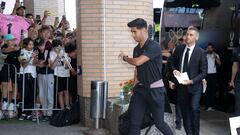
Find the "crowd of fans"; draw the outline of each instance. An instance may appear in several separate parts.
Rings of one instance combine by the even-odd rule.
[[[64,15],[60,21],[58,16],[56,17],[53,25],[47,25],[46,21],[50,15],[50,11],[44,11],[43,19],[39,15],[35,18],[33,14],[29,13],[25,14],[25,7],[20,4],[19,0],[16,0],[15,6],[11,15],[2,14],[4,9],[1,9],[0,16],[1,20],[0,27],[0,61],[1,101],[1,105],[0,112],[7,114],[10,118],[18,116],[19,120],[29,119],[34,121],[36,118],[36,113],[33,109],[39,108],[43,116],[42,120],[47,122],[53,113],[53,110],[57,108],[62,109],[70,108],[72,103],[77,99],[77,59],[76,42],[75,38],[76,32],[71,30],[70,29],[69,23]],[[19,105],[18,114],[16,112],[17,108],[15,102]],[[15,98],[14,93],[17,93]]]

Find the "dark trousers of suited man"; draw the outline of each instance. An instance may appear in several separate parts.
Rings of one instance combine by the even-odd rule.
[[[235,96],[235,116],[240,116],[240,72],[239,68],[240,70],[239,64],[240,66],[240,47],[239,47],[235,49],[233,53],[233,58],[232,73],[231,80],[229,84],[231,86],[236,88],[234,88]]]
[[[198,29],[192,26],[188,28],[186,36],[186,42],[185,40],[186,45],[180,45],[176,48],[171,61],[170,62],[173,72],[174,75],[177,76],[186,71],[189,77],[189,80],[184,80],[177,85],[176,90],[178,91],[177,98],[181,108],[183,120],[184,129],[185,129],[187,135],[199,135],[200,130],[200,100],[202,92],[202,80],[206,77],[207,71],[207,60],[205,51],[196,45],[196,41],[198,40],[199,34]]]
[[[240,116],[240,73],[238,73],[235,83],[235,116]]]

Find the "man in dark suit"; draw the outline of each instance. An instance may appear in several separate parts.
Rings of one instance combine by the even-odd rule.
[[[185,129],[187,135],[199,135],[200,115],[200,100],[203,86],[202,85],[202,80],[206,77],[207,71],[207,61],[206,54],[203,49],[202,49],[196,45],[196,41],[197,41],[199,37],[199,33],[197,28],[190,26],[187,31],[185,45],[180,45],[176,47],[175,51],[172,56],[172,58],[170,61],[171,67],[174,75],[176,76],[180,76],[182,72],[187,72],[188,76],[189,76],[189,80],[185,80],[181,83],[176,85],[178,99],[182,112],[184,129]]]

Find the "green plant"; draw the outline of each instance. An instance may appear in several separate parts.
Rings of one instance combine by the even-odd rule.
[[[127,93],[131,92],[131,91],[133,88],[134,84],[134,80],[132,79],[129,80],[121,83],[120,82],[120,86],[122,86],[122,90],[123,89],[125,93]]]

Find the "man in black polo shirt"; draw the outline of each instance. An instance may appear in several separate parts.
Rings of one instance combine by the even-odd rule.
[[[134,49],[133,58],[129,58],[127,55],[122,52],[119,56],[125,61],[130,64],[136,66],[136,70],[135,73],[134,78],[136,85],[134,89],[135,90],[131,100],[129,108],[130,112],[130,131],[129,135],[140,135],[140,128],[145,112],[148,108],[151,112],[156,126],[164,135],[174,135],[170,127],[164,121],[164,103],[165,99],[164,90],[164,85],[162,79],[162,58],[160,45],[148,38],[147,25],[146,20],[139,18],[128,23],[128,27],[131,28],[132,37],[135,41],[139,43]]]
[[[233,58],[232,73],[230,84],[230,87],[234,87],[235,97],[235,116],[240,116],[240,69],[239,71],[240,64],[239,66],[240,62],[240,47],[238,47],[235,51],[234,49]]]

